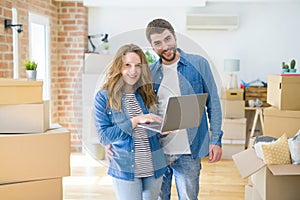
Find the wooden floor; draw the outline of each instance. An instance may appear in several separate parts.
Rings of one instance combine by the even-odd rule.
[[[96,161],[86,154],[74,153],[71,156],[71,176],[63,178],[63,194],[64,200],[115,200],[115,198],[111,182],[111,177],[106,174],[107,167],[106,162]],[[246,179],[242,179],[239,174],[232,160],[221,160],[220,162],[213,164],[209,164],[206,159],[202,161],[203,168],[201,172],[200,189],[199,199],[204,200],[244,200],[244,187],[247,181]],[[172,189],[172,200],[178,200],[174,183]]]

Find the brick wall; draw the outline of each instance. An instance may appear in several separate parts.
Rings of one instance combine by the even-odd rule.
[[[11,19],[12,15],[12,10],[11,12],[12,5],[12,1],[2,0],[0,2],[0,78],[5,77],[12,77],[13,75],[13,64],[12,57],[13,53],[12,34],[12,30],[4,30],[4,20],[7,18]]]
[[[87,50],[87,32],[88,34],[87,25],[87,8],[84,8],[82,3],[76,2],[60,2],[58,5],[58,23],[59,27],[57,41],[58,61],[59,59],[58,67],[56,72],[57,82],[56,88],[58,96],[57,107],[59,123],[64,126],[72,130],[71,140],[72,144],[72,149],[75,151],[81,151],[82,114],[81,109],[81,77],[84,58],[84,54]]]
[[[23,24],[23,32],[18,35],[19,46],[18,50],[19,54],[19,73],[21,78],[25,78],[25,70],[22,64],[25,59],[29,58],[28,19],[28,12],[31,12],[48,17],[50,20],[50,54],[51,76],[51,103],[52,122],[60,124],[71,131],[71,147],[72,151],[81,151],[82,114],[81,113],[81,76],[84,54],[87,50],[87,8],[83,7],[83,3],[79,0],[78,2],[73,1],[33,0],[0,0],[0,78],[13,78],[13,56],[12,33],[13,29],[4,29],[4,19],[12,19],[12,8],[16,8],[18,13],[18,23]]]

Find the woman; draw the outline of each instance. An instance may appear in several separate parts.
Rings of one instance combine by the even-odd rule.
[[[108,172],[113,178],[113,186],[118,199],[127,200],[156,200],[158,197],[162,180],[162,176],[166,168],[166,164],[164,155],[158,140],[161,134],[138,127],[138,123],[161,122],[162,120],[158,115],[148,113],[157,111],[157,100],[152,85],[151,75],[146,58],[141,48],[133,44],[120,47],[110,67],[106,76],[106,81],[95,97],[95,118],[97,134],[102,145],[112,144],[111,149],[114,153],[110,160]]]

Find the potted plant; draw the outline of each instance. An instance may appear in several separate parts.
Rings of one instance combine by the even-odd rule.
[[[289,72],[295,73],[297,70],[295,67],[296,63],[297,62],[293,59],[292,61],[291,59],[290,65]]]
[[[26,60],[24,63],[24,64],[26,71],[26,76],[28,80],[36,80],[37,67],[37,63],[34,61]]]
[[[102,47],[103,49],[103,54],[109,54],[109,43],[108,42],[104,42]]]
[[[284,73],[289,72],[289,67],[286,63],[285,65],[285,62],[282,62],[282,66],[281,73]]]
[[[151,53],[151,52],[147,50],[145,53],[145,55],[149,64],[153,63],[157,60],[154,54]]]

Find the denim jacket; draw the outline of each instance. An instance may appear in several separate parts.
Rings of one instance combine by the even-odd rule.
[[[109,165],[108,174],[116,178],[127,180],[134,180],[134,133],[129,115],[127,110],[122,105],[122,112],[117,111],[107,107],[108,103],[108,91],[105,89],[97,92],[95,99],[94,106],[95,122],[97,135],[101,144],[105,146],[105,145],[109,144],[113,145],[111,149],[114,153],[111,160]],[[152,155],[152,160],[155,178],[160,177],[165,172],[166,168],[166,163],[163,151],[159,143],[160,134],[152,131],[147,130],[147,134],[149,139],[149,143]],[[149,113],[149,112],[142,99],[139,93],[136,93],[135,95],[141,107],[143,113],[145,114]],[[122,102],[124,102],[123,99],[125,97],[122,97]]]
[[[221,129],[222,123],[222,113],[221,108],[220,101],[212,72],[211,71],[208,61],[204,58],[198,55],[188,54],[179,49],[178,50],[180,53],[180,59],[178,63],[177,69],[179,82],[179,86],[181,95],[185,95],[199,93],[208,93],[207,103],[204,114],[201,123],[199,127],[191,128],[187,129],[189,142],[192,155],[193,159],[204,157],[208,155],[209,151],[209,144],[216,144],[221,146],[221,140],[223,133]],[[151,69],[155,92],[157,93],[161,83],[163,76],[162,67],[162,63],[161,59],[151,65],[150,68]],[[207,112],[210,125],[210,132],[208,129],[208,123],[206,115],[206,111]]]

